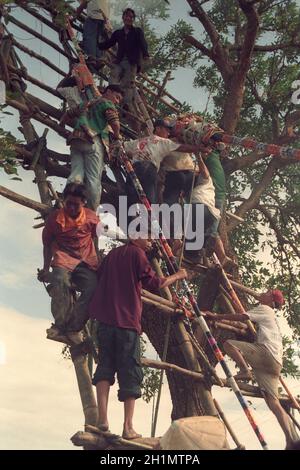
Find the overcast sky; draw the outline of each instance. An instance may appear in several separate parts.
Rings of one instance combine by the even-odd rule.
[[[45,331],[52,321],[48,296],[43,287],[36,279],[37,268],[42,266],[41,230],[33,230],[31,226],[37,223],[34,212],[1,198],[0,225],[0,355],[0,449],[62,449],[73,448],[69,440],[71,435],[82,428],[83,418],[75,377],[71,361],[65,361],[60,355],[61,345],[45,340]],[[260,448],[258,442],[245,418],[232,392],[216,390],[216,395],[243,443],[247,444],[247,448]],[[194,72],[190,70],[180,70],[168,88],[177,98],[187,101],[201,109],[200,91],[193,89],[192,84]],[[257,419],[271,448],[284,448],[283,434],[262,401],[254,401]],[[17,39],[28,47],[45,56],[62,68],[66,68],[66,60],[55,51],[16,27],[9,25],[9,30],[14,33]],[[36,185],[32,183],[35,174],[20,170],[21,182],[11,181],[7,175],[0,173],[0,184],[34,199],[39,200]],[[62,77],[32,59],[29,63],[26,56],[18,51],[30,74],[54,87]],[[150,434],[151,407],[140,400],[137,407],[136,428],[146,435]],[[164,388],[157,434],[165,433],[170,423],[171,406],[167,388]],[[120,432],[122,407],[116,400],[116,390],[114,390],[110,403],[111,428],[115,432]],[[183,0],[171,0],[172,12],[168,25],[182,17],[187,19],[188,4]],[[2,118],[1,125],[17,135],[18,118],[15,112],[14,116]],[[50,131],[48,141],[49,146],[59,151],[67,151],[64,142]],[[22,19],[43,34],[48,34],[48,28],[22,13]],[[59,107],[59,100],[42,92],[40,97]],[[62,189],[64,182],[57,179],[52,179],[56,189]],[[299,385],[291,381],[292,390],[299,393]],[[34,122],[40,136],[44,127]],[[29,84],[28,92],[36,92],[36,88]],[[166,25],[159,25],[165,31]]]

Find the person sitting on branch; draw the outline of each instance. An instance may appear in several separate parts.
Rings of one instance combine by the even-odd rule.
[[[279,289],[274,289],[261,294],[259,298],[260,304],[243,314],[230,314],[221,315],[208,312],[204,312],[205,318],[214,321],[220,321],[225,320],[246,322],[250,320],[256,323],[258,327],[257,337],[254,343],[234,340],[228,340],[222,345],[225,351],[236,363],[240,367],[240,372],[235,376],[236,380],[251,380],[253,374],[258,384],[268,406],[277,419],[285,435],[287,447],[299,438],[293,427],[289,417],[281,405],[278,396],[278,390],[280,373],[282,368],[282,356],[283,352],[282,339],[278,323],[274,309],[280,309],[285,301],[282,293]],[[248,364],[252,367],[252,371],[249,369]]]
[[[43,244],[43,256],[44,260],[43,269],[38,271],[38,279],[42,282],[50,282],[48,289],[51,299],[51,311],[55,321],[54,325],[46,332],[52,340],[61,335],[66,336],[71,342],[76,344],[82,342],[82,336],[81,332],[88,318],[88,305],[96,287],[97,283],[96,271],[98,267],[98,260],[93,240],[96,236],[96,229],[99,219],[93,211],[85,207],[87,197],[85,187],[81,184],[70,183],[64,188],[63,199],[64,208],[53,211],[48,217],[42,234]],[[81,295],[73,306],[71,291],[73,285]],[[52,272],[50,272],[50,266],[52,266]]]
[[[124,415],[123,438],[130,439],[141,437],[133,428],[133,419],[135,400],[141,397],[141,386],[143,375],[140,360],[140,335],[142,331],[141,321],[142,311],[141,288],[147,289],[156,293],[161,288],[169,286],[178,280],[184,279],[187,275],[186,271],[182,269],[175,274],[165,278],[159,278],[153,270],[145,253],[151,249],[152,242],[150,238],[139,236],[131,238],[127,244],[111,250],[101,263],[98,272],[98,285],[89,307],[91,318],[98,321],[99,361],[92,383],[96,386],[99,412],[99,430],[108,431],[108,422],[107,411],[110,386],[114,384],[116,373],[119,383],[118,400],[124,403]]]

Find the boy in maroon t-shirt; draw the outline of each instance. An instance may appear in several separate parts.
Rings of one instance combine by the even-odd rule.
[[[132,421],[134,412],[135,400],[141,396],[141,385],[143,377],[140,361],[140,344],[142,304],[141,295],[142,287],[151,291],[156,291],[186,277],[187,273],[183,268],[176,273],[166,278],[159,278],[153,270],[145,254],[151,247],[152,243],[150,239],[145,238],[131,239],[126,245],[113,249],[102,262],[98,271],[98,285],[90,305],[90,316],[99,322],[98,335],[100,350],[100,360],[93,379],[93,384],[96,385],[99,413],[99,429],[108,430],[107,406],[110,386],[115,382],[114,376],[116,372],[119,384],[118,399],[124,402],[124,416],[123,439],[134,439],[141,436],[134,431]]]

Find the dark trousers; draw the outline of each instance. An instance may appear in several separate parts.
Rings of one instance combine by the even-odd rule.
[[[51,274],[51,279],[49,291],[51,298],[51,311],[55,321],[55,325],[59,328],[70,331],[80,331],[84,326],[88,318],[88,306],[97,285],[97,279],[96,272],[90,269],[86,264],[82,262],[71,272],[64,268],[58,267],[54,267]],[[74,305],[72,297],[72,286],[81,293]]]
[[[147,197],[152,204],[157,202],[157,170],[156,166],[152,163],[147,161],[138,161],[133,164],[133,167],[138,178],[142,186]],[[128,204],[129,206],[138,202],[139,202],[138,196],[131,180],[128,176],[127,178],[126,185],[126,189],[128,197]]]
[[[140,339],[138,333],[134,330],[121,328],[109,325],[99,322],[98,327],[99,357],[99,363],[95,372],[92,383],[96,386],[99,381],[108,381],[112,386],[115,381],[115,373],[117,375],[119,386],[118,397],[119,401],[123,401],[129,398],[141,398],[141,385],[143,378],[143,374],[140,362]]]
[[[98,42],[102,42],[107,39],[107,35],[104,29],[104,20],[94,19],[88,17],[85,21],[83,28],[83,47],[84,51],[88,56],[92,56],[98,58],[102,57],[105,52],[98,48]]]
[[[187,170],[181,170],[179,171],[170,171],[166,173],[165,182],[165,186],[163,196],[163,201],[169,205],[179,202],[180,193],[184,192],[183,193],[187,203],[189,199],[192,188],[193,178],[193,171]]]

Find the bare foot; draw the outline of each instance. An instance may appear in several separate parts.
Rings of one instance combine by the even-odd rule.
[[[86,426],[85,424],[85,431],[88,432],[99,434],[103,433],[104,432],[110,432],[109,429],[108,424],[106,425],[100,424],[96,426],[91,425],[87,424]]]
[[[100,423],[102,424],[98,424],[97,427],[101,430],[99,431],[107,432],[109,431],[109,427],[108,423]]]
[[[241,371],[233,377],[236,379],[234,380],[249,381],[253,379],[252,373],[249,371]]]
[[[130,440],[140,438],[142,437],[142,435],[137,433],[136,432],[133,428],[124,430],[123,431],[122,437],[127,440]]]

